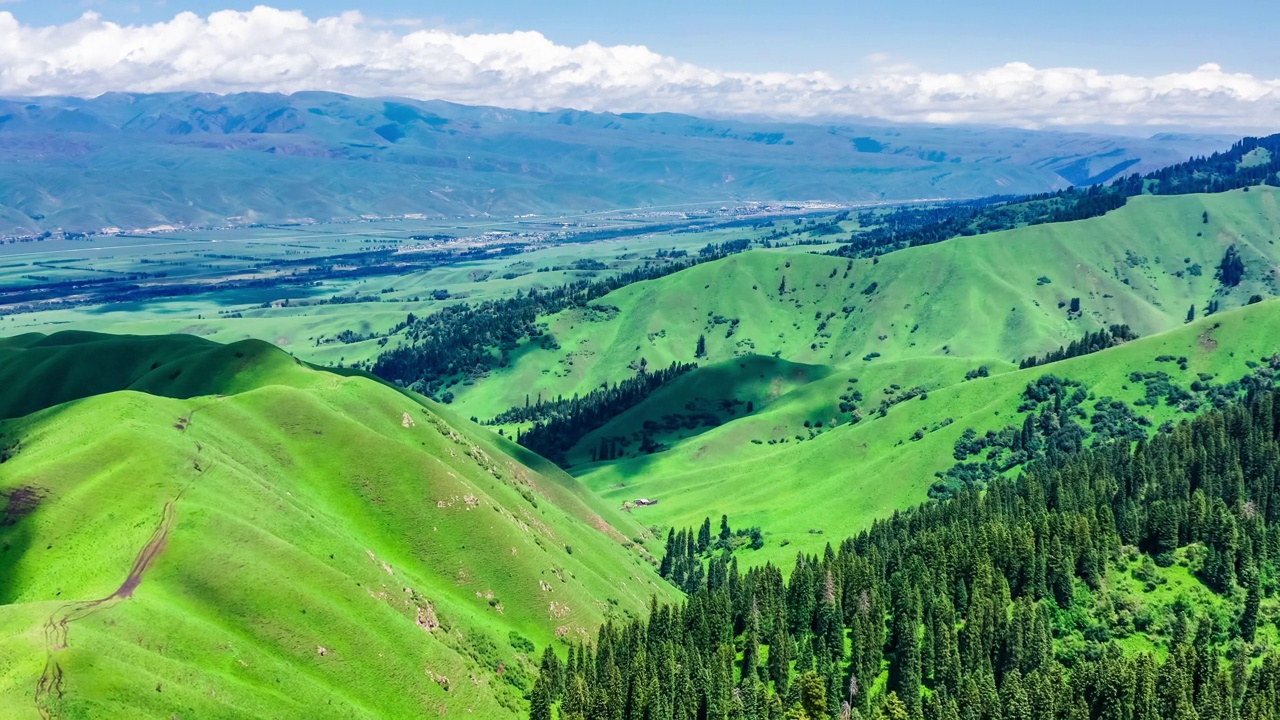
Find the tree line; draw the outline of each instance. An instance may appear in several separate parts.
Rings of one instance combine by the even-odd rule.
[[[706,245],[697,256],[661,263],[653,263],[603,279],[571,282],[548,290],[517,291],[515,297],[487,300],[476,304],[458,303],[417,318],[405,328],[405,342],[380,354],[373,363],[372,372],[382,378],[431,395],[462,376],[478,377],[497,367],[507,366],[510,352],[524,339],[554,342],[554,338],[545,338],[537,324],[537,318],[574,307],[583,307],[608,293],[636,282],[660,278],[701,263],[722,258],[748,249],[750,242],[746,239]]]
[[[1096,185],[1019,198],[1000,197],[930,208],[906,208],[878,216],[868,212],[860,215],[860,225],[873,228],[851,238],[850,242],[832,251],[833,255],[848,257],[869,257],[904,248],[930,244],[961,236],[989,233],[1021,226],[1078,220],[1100,216],[1125,205],[1128,198],[1144,194],[1167,195],[1220,192],[1263,184],[1280,187],[1280,134],[1261,138],[1251,137],[1240,140],[1227,151],[1196,158],[1140,176],[1135,174],[1122,177],[1107,185]]]
[[[486,423],[492,425],[532,422],[534,426],[517,434],[518,443],[563,466],[566,462],[565,453],[575,445],[586,435],[641,402],[659,388],[680,376],[696,368],[697,364],[673,362],[666,368],[650,372],[645,365],[635,376],[609,386],[605,384],[580,397],[575,394],[571,399],[560,397],[546,402],[541,397],[531,405],[527,396],[525,406],[509,409]]]
[[[1101,351],[1138,338],[1137,334],[1126,324],[1114,324],[1106,328],[1090,333],[1056,350],[1039,357],[1033,356],[1024,359],[1018,364],[1021,370],[1060,361]]]
[[[734,720],[891,718],[895,720],[1274,720],[1280,717],[1280,654],[1259,641],[1264,601],[1275,597],[1280,538],[1280,398],[1270,390],[1190,420],[1148,440],[1115,442],[1034,462],[1018,478],[996,478],[984,492],[968,487],[951,499],[899,512],[818,555],[798,555],[788,579],[772,564],[743,571],[732,557],[712,557],[700,582],[682,605],[652,605],[647,619],[605,623],[592,643],[571,646],[565,661],[548,647],[530,699],[535,720],[593,718]],[[1111,591],[1123,574],[1159,581],[1161,568],[1182,562],[1216,594],[1216,602],[1180,601],[1139,611]],[[1128,651],[1125,639],[1147,650]]]

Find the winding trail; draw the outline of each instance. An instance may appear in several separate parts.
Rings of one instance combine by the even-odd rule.
[[[145,573],[164,549],[176,521],[176,504],[183,492],[179,492],[178,496],[164,504],[161,520],[148,541],[140,550],[126,578],[116,590],[108,596],[97,600],[67,603],[54,612],[43,625],[47,657],[46,664],[36,686],[34,699],[37,709],[44,720],[51,720],[54,716],[53,701],[64,697],[64,672],[58,660],[58,653],[68,647],[69,624],[110,607],[120,600],[130,598],[140,584]]]

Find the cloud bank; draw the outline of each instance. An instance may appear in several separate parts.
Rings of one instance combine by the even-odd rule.
[[[40,27],[21,24],[10,12],[0,12],[0,95],[96,95],[106,92],[206,91],[211,92],[326,90],[364,96],[401,96],[537,110],[566,107],[597,111],[632,112],[666,111],[718,115],[766,115],[784,118],[876,117],[896,121],[946,124],[985,123],[1024,127],[1159,126],[1233,129],[1271,127],[1280,119],[1280,80],[1228,72],[1214,64],[1156,77],[1107,74],[1084,68],[1036,68],[1017,62],[974,73],[928,73],[882,63],[864,77],[838,78],[826,73],[743,73],[712,70],[655,53],[644,46],[558,45],[537,32],[464,35],[374,21],[356,12],[313,20],[301,12],[259,7],[247,12],[181,13],[171,21],[145,25],[118,25],[90,12],[68,25]]]

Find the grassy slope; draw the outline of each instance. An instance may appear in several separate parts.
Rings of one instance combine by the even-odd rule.
[[[955,359],[943,358],[887,363],[876,369],[893,376],[938,378],[927,396],[892,407],[884,418],[874,417],[773,445],[750,442],[766,438],[788,419],[774,416],[792,404],[781,400],[766,412],[718,427],[658,454],[616,462],[584,466],[575,471],[586,484],[614,503],[637,497],[657,498],[660,504],[634,512],[642,522],[681,527],[696,525],[705,517],[728,513],[735,527],[761,525],[769,536],[766,549],[743,556],[752,562],[772,560],[786,564],[797,548],[813,551],[858,531],[876,518],[924,500],[934,474],[951,466],[954,441],[970,426],[980,432],[1023,422],[1016,410],[1024,387],[1042,375],[1053,374],[1086,382],[1096,397],[1110,396],[1130,402],[1143,396],[1143,386],[1128,382],[1132,371],[1165,371],[1185,388],[1201,373],[1215,374],[1214,383],[1235,380],[1250,372],[1244,363],[1280,352],[1280,299],[1216,315],[1173,331],[1135,341],[1113,349],[1038,368],[1014,371],[965,382]],[[822,399],[814,392],[830,380],[799,388],[795,404],[806,409]],[[1158,423],[1177,417],[1172,408],[1136,408]],[[1154,360],[1160,355],[1187,356],[1188,370]],[[886,379],[864,372],[859,386],[878,387]],[[910,435],[923,426],[927,431],[923,439],[913,442]],[[939,428],[946,417],[954,422]]]
[[[797,389],[810,385],[830,375],[833,369],[825,366],[798,364],[775,358],[751,355],[695,369],[660,388],[640,405],[621,414],[605,426],[587,435],[568,455],[569,464],[576,465],[594,461],[593,451],[605,437],[627,436],[635,446],[646,432],[658,443],[669,445],[700,434],[713,427],[740,419],[751,413],[761,413],[781,402],[793,398]]]
[[[520,695],[493,672],[501,661],[508,675],[532,668],[507,638],[513,630],[544,646],[559,633],[578,637],[615,612],[641,612],[649,596],[671,597],[640,556],[623,548],[624,535],[641,532],[627,517],[602,508],[571,479],[540,462],[525,466],[526,454],[482,433],[475,436],[446,412],[361,376],[345,377],[307,368],[266,345],[153,347],[189,341],[28,336],[0,344],[0,366],[14,378],[13,356],[37,351],[44,359],[33,370],[68,364],[156,357],[185,377],[207,373],[205,385],[167,388],[119,376],[120,385],[171,395],[202,394],[186,399],[124,390],[85,397],[0,423],[0,445],[22,442],[0,477],[0,492],[26,486],[40,487],[45,497],[33,513],[0,528],[0,715],[36,718],[33,690],[47,660],[43,623],[75,602],[107,597],[117,588],[159,522],[165,503],[175,499],[176,519],[167,543],[131,599],[106,604],[69,626],[68,647],[50,654],[63,669],[65,698],[51,702],[59,717],[307,715],[319,717],[383,717],[475,712],[480,717],[510,717]],[[227,352],[249,365],[220,380],[209,358]],[[415,622],[428,601],[446,627],[429,633]],[[3,399],[29,393],[28,386],[9,384]]]
[[[1280,255],[1280,192],[1265,187],[1246,192],[1139,199],[1100,219],[1019,229],[893,253],[874,263],[795,253],[751,252],[613,293],[597,304],[617,306],[618,313],[567,312],[548,320],[561,349],[525,348],[514,365],[457,392],[462,412],[486,418],[533,395],[570,395],[628,375],[641,356],[653,366],[692,360],[698,335],[706,336],[709,357],[700,369],[588,437],[569,454],[577,475],[616,504],[637,497],[657,497],[661,505],[636,511],[646,523],[692,525],[709,515],[727,512],[737,525],[760,524],[776,535],[761,558],[788,556],[798,545],[813,549],[865,526],[870,519],[922,500],[935,472],[951,465],[951,445],[964,428],[1000,427],[1017,406],[1016,395],[1037,373],[1080,374],[1101,393],[1136,399],[1140,388],[1122,389],[1128,372],[1153,368],[1154,348],[1172,342],[1170,354],[1195,356],[1188,372],[1221,372],[1220,382],[1244,375],[1244,362],[1274,350],[1266,336],[1231,330],[1234,314],[1220,314],[1228,358],[1196,354],[1198,331],[1182,328],[1188,307],[1217,299],[1224,308],[1242,305],[1251,294],[1277,295],[1273,268]],[[658,433],[656,439],[672,447],[666,453],[592,465],[591,451],[604,436],[633,434],[645,422],[715,406],[723,398],[752,399],[761,374],[771,373],[757,357],[774,353],[816,369],[750,416],[721,414],[719,427]],[[1147,339],[1133,345],[1045,370],[1013,373],[1016,358],[1044,352],[1116,321],[1127,323]],[[868,416],[892,385],[930,387],[930,398],[896,406],[886,418],[832,431],[830,426],[851,377],[865,397],[861,412]],[[1246,280],[1227,294],[1219,293],[1213,270],[1228,245],[1235,243],[1246,261]],[[1278,326],[1275,307],[1267,303],[1245,313],[1256,321]],[[984,363],[998,377],[962,383],[965,372]],[[1081,297],[1083,316],[1071,320],[1059,305]],[[910,443],[916,428],[933,429],[949,416],[955,423]],[[821,432],[804,427],[805,420],[826,425]],[[777,294],[783,275],[789,292]]]
[[[308,381],[307,376],[289,372],[296,361],[264,344],[253,340],[223,345],[192,336],[174,335],[147,338],[69,331],[48,336],[35,333],[0,339],[0,388],[0,418],[19,417],[63,402],[119,390],[131,390],[169,397],[186,398],[202,395],[231,394],[256,387],[265,382],[295,384]]]
[[[698,336],[705,335],[711,363],[747,353],[778,354],[791,362],[860,367],[863,356],[877,351],[883,360],[943,356],[1009,361],[1051,349],[1111,323],[1126,322],[1144,336],[1181,325],[1191,304],[1202,309],[1218,288],[1213,273],[1227,246],[1236,243],[1248,267],[1245,281],[1220,301],[1223,307],[1241,306],[1252,293],[1280,294],[1271,268],[1280,257],[1280,190],[1256,187],[1249,192],[1169,197],[1141,197],[1108,216],[1077,222],[1037,226],[952,241],[890,254],[875,262],[792,253],[750,252],[619,290],[597,303],[621,309],[613,316],[571,310],[549,319],[549,330],[562,347],[558,350],[527,349],[516,364],[457,394],[469,413],[486,418],[522,402],[526,392],[568,396],[632,374],[629,366],[643,356],[654,367],[676,360],[692,361]],[[1059,304],[1080,297],[1084,317],[1071,321]],[[716,317],[740,322],[731,337]],[[874,281],[877,289],[871,296],[862,294]],[[817,326],[834,312],[821,334]],[[788,293],[777,293],[785,276]],[[1187,271],[1198,263],[1199,277]]]
[[[226,344],[255,337],[279,345],[304,360],[330,366],[373,360],[384,349],[376,338],[352,343],[335,342],[332,338],[347,330],[363,335],[385,333],[412,313],[423,316],[453,302],[508,297],[531,288],[546,289],[581,280],[603,277],[640,267],[659,250],[681,249],[693,253],[706,244],[762,235],[771,229],[734,228],[692,233],[662,233],[596,242],[554,245],[513,256],[492,257],[392,276],[328,281],[320,288],[274,287],[248,292],[212,292],[133,303],[42,311],[0,318],[0,334],[86,330],[124,334],[192,334]],[[110,263],[115,271],[126,272],[157,267],[136,265],[137,255],[104,255],[90,244],[69,248],[92,257],[95,268]],[[209,259],[197,256],[197,250],[184,249],[152,259],[153,263],[168,261],[171,273],[201,271]],[[243,251],[264,258],[276,250],[271,239],[244,231],[235,235],[246,238]],[[335,296],[378,298],[377,302],[302,306],[299,302]],[[25,265],[0,271],[0,280],[21,285],[32,267]],[[610,270],[562,270],[581,260],[596,260]],[[432,292],[446,289],[451,298],[441,301],[431,299]],[[292,238],[273,241],[284,246],[295,245]],[[288,307],[278,301],[291,297]]]

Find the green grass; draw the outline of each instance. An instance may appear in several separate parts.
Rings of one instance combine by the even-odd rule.
[[[924,500],[935,473],[951,466],[953,443],[968,426],[980,432],[1020,422],[1018,395],[1028,382],[1048,372],[1088,382],[1097,397],[1110,395],[1131,402],[1141,397],[1141,386],[1126,387],[1132,370],[1170,372],[1184,388],[1202,371],[1225,383],[1249,372],[1244,363],[1280,350],[1278,308],[1270,302],[1184,326],[1187,309],[1194,302],[1199,316],[1211,298],[1225,308],[1243,305],[1252,294],[1277,295],[1270,269],[1280,258],[1280,193],[1267,187],[1249,191],[1177,197],[1143,197],[1102,218],[1014,230],[897,252],[873,261],[765,251],[750,252],[611,293],[596,304],[616,306],[618,313],[563,312],[546,322],[560,349],[522,348],[515,363],[456,391],[461,412],[485,419],[535,396],[571,395],[631,375],[641,357],[652,367],[693,360],[699,334],[705,336],[709,356],[698,369],[590,435],[568,454],[574,474],[614,505],[644,496],[660,503],[634,511],[638,520],[657,527],[698,525],[704,517],[728,514],[734,527],[760,525],[767,531],[767,549],[747,555],[755,562],[773,560],[788,568],[796,550],[816,551],[865,527],[874,519]],[[1028,371],[1015,371],[1018,358],[1046,352],[1110,323],[1127,323],[1145,337],[1116,350]],[[668,430],[674,415],[714,410],[725,400],[759,400],[761,380],[793,364],[810,369],[753,413],[717,411],[716,422]],[[1213,269],[1231,243],[1246,257],[1246,281],[1229,292],[1220,292]],[[896,405],[880,420],[872,412],[893,386],[929,388],[928,397]],[[633,438],[627,459],[595,464],[591,451],[607,436]],[[852,427],[838,409],[839,397],[852,387],[863,393],[862,422]],[[648,421],[668,451],[637,457],[638,434]],[[1153,359],[1162,353],[1191,358],[1187,372]],[[1140,409],[1158,424],[1177,415],[1163,407]],[[965,373],[985,364],[993,377],[964,382]],[[1063,306],[1079,296],[1083,314],[1072,320]],[[1222,350],[1207,349],[1206,330]]]
[[[1175,563],[1166,568],[1153,567],[1154,574],[1148,579],[1136,552],[1113,560],[1099,590],[1088,594],[1082,583],[1077,584],[1080,599],[1091,598],[1098,617],[1107,618],[1110,625],[1121,630],[1114,640],[1127,652],[1153,652],[1162,662],[1168,651],[1169,638],[1173,637],[1177,606],[1181,605],[1190,617],[1213,616],[1224,628],[1236,621],[1243,610],[1245,592],[1241,587],[1227,595],[1216,593],[1196,575],[1202,562],[1203,546],[1183,547],[1174,553]],[[1261,622],[1254,642],[1264,647],[1274,646],[1279,636],[1274,622]],[[1276,601],[1268,597],[1261,606],[1261,617],[1273,616],[1276,610]]]
[[[472,713],[478,717],[514,717],[524,693],[501,678],[533,672],[536,663],[507,642],[513,631],[543,647],[558,637],[583,638],[610,614],[642,613],[649,596],[673,597],[629,538],[643,533],[627,516],[602,506],[562,472],[487,433],[476,433],[445,410],[364,377],[317,371],[260,342],[223,347],[192,338],[110,338],[76,335],[17,338],[0,346],[8,379],[22,361],[53,376],[64,369],[120,367],[138,370],[108,375],[67,403],[64,390],[40,395],[21,385],[5,387],[10,407],[39,403],[45,409],[0,423],[0,447],[21,443],[0,477],[0,492],[34,486],[44,497],[33,512],[0,529],[0,716],[37,717],[33,696],[48,653],[41,625],[67,604],[111,596],[159,522],[166,502],[175,501],[176,520],[165,547],[131,598],[112,602],[69,625],[68,647],[51,653],[64,672],[63,699],[50,700],[60,717],[307,715],[319,717],[394,717]],[[162,359],[162,368],[205,380],[181,385],[146,369]],[[445,627],[429,632],[415,622],[428,601]],[[228,362],[237,372],[217,375]]]
[[[377,338],[347,343],[335,339],[345,330],[364,335],[384,335],[413,312],[419,316],[456,302],[508,297],[534,288],[547,289],[580,280],[598,278],[641,267],[660,250],[682,250],[691,254],[707,244],[763,235],[766,231],[746,228],[677,233],[653,233],[597,242],[550,244],[513,256],[501,255],[382,277],[328,280],[316,287],[274,287],[229,291],[208,290],[181,297],[0,315],[0,334],[78,330],[144,335],[189,334],[224,343],[254,338],[272,343],[307,361],[329,366],[370,362],[384,349]],[[91,241],[56,241],[0,245],[0,282],[16,287],[35,283],[23,277],[34,273],[61,280],[101,277],[101,272],[68,270],[89,265],[123,274],[133,272],[166,272],[170,279],[188,278],[193,282],[253,274],[262,262],[299,256],[321,265],[329,254],[357,252],[375,247],[412,247],[412,234],[444,232],[481,234],[491,225],[470,221],[461,229],[439,223],[407,222],[373,226],[323,225],[307,228],[259,228],[144,238],[101,238]],[[329,305],[302,304],[336,296],[376,300]],[[576,261],[596,261],[608,270],[568,269]],[[492,223],[496,228],[530,231],[553,229],[544,219],[535,229]],[[53,269],[32,266],[33,261],[74,261]],[[449,299],[433,300],[435,291],[448,291]],[[228,258],[209,259],[212,247]]]
[[[555,350],[527,347],[516,364],[456,393],[460,401],[475,415],[488,418],[522,401],[526,392],[568,396],[629,375],[641,356],[654,366],[693,361],[698,335],[705,335],[710,363],[748,354],[775,355],[794,362],[852,368],[898,359],[940,356],[1011,362],[1067,344],[1091,331],[1122,321],[1144,336],[1180,326],[1193,303],[1199,315],[1214,297],[1225,308],[1242,305],[1253,294],[1280,294],[1269,268],[1280,261],[1280,190],[1262,187],[1245,192],[1169,197],[1140,197],[1108,216],[1077,222],[1035,226],[904,250],[873,260],[854,260],[796,253],[750,252],[616,291],[596,303],[621,309],[613,318],[571,310],[548,319],[548,330],[561,347]],[[1230,244],[1237,245],[1248,268],[1244,283],[1220,296],[1213,270]],[[1083,316],[1071,320],[1064,305],[1079,297]],[[729,336],[733,319],[740,323]],[[879,352],[869,364],[862,359]]]
[[[1183,326],[1188,305],[1239,307],[1254,293],[1272,296],[1280,219],[1276,190],[1257,188],[1248,193],[1137,199],[1108,217],[962,239],[855,262],[798,251],[754,251],[618,291],[595,303],[618,312],[564,312],[545,321],[561,349],[520,348],[513,365],[455,389],[457,404],[443,408],[354,372],[326,373],[258,340],[221,345],[191,336],[20,335],[0,342],[0,444],[18,449],[0,476],[0,491],[33,486],[45,493],[35,512],[0,529],[0,713],[34,717],[33,691],[47,654],[42,625],[68,603],[110,596],[160,520],[163,504],[178,497],[174,534],[135,594],[70,624],[69,647],[52,654],[66,672],[61,712],[72,718],[166,711],[211,718],[288,711],[326,718],[455,713],[504,718],[519,709],[521,691],[497,676],[532,672],[532,663],[507,642],[512,631],[542,647],[560,636],[579,639],[612,614],[642,612],[648,596],[674,597],[646,562],[651,528],[691,527],[724,513],[735,527],[764,527],[766,548],[740,552],[745,564],[773,561],[788,569],[797,550],[816,552],[894,511],[923,501],[935,473],[951,466],[953,443],[967,427],[980,432],[1022,422],[1016,408],[1025,385],[1047,372],[1085,382],[1095,397],[1140,398],[1131,371],[1167,371],[1184,387],[1203,372],[1224,383],[1248,373],[1246,363],[1280,352],[1280,300],[1229,310]],[[240,308],[247,316],[198,318],[208,299],[174,301],[172,316],[107,309],[100,323],[135,330],[170,327],[227,338],[254,333],[296,350],[360,318],[375,330],[425,306],[410,299],[437,284],[479,297],[530,287],[540,272],[500,282],[470,275],[537,259],[519,256],[396,279],[391,301],[363,306]],[[631,375],[642,357],[651,367],[691,360],[700,334],[710,355],[694,370],[587,437],[568,453],[577,480],[461,416],[490,417],[530,397],[578,394]],[[1145,337],[1120,347],[1041,368],[1016,370],[1016,359],[1044,352],[1113,322],[1126,322]],[[668,451],[593,463],[601,438],[649,433]],[[544,249],[628,266],[668,241],[657,237],[643,247]],[[1244,284],[1220,294],[1212,268],[1233,242],[1249,266]],[[307,359],[333,360],[378,349],[367,345],[311,346]],[[427,633],[414,620],[427,599],[448,628]],[[929,392],[874,416],[879,401],[918,385]],[[856,425],[837,405],[852,388],[864,395]],[[1157,424],[1181,416],[1164,406],[1140,409]],[[1060,305],[1080,297],[1084,314],[1073,320]],[[625,500],[658,499],[658,505],[621,512]],[[73,311],[69,324],[96,325],[87,311]],[[1187,356],[1187,370],[1154,358]],[[991,377],[964,380],[980,364]]]
[[[964,383],[963,374],[972,364],[948,357],[868,364],[857,386],[871,399],[892,382],[907,380],[930,387],[928,395],[893,406],[884,417],[810,431],[795,422],[837,395],[847,378],[840,374],[799,387],[757,415],[736,420],[674,445],[669,451],[608,463],[588,464],[574,469],[575,475],[604,498],[618,504],[639,497],[658,499],[660,504],[635,510],[637,520],[655,526],[695,527],[705,517],[727,514],[734,528],[759,525],[766,531],[766,548],[741,555],[749,563],[772,561],[788,568],[797,550],[813,552],[863,529],[875,519],[923,501],[935,473],[953,465],[953,443],[969,426],[980,432],[1023,422],[1016,410],[1025,386],[1045,373],[1086,382],[1095,397],[1111,396],[1130,403],[1143,396],[1143,387],[1128,380],[1132,371],[1165,371],[1185,388],[1201,373],[1214,374],[1214,383],[1235,380],[1250,372],[1246,363],[1280,352],[1280,301],[1270,301],[1210,317],[1170,332],[1131,342],[1116,348],[1042,367],[1006,372]],[[1172,408],[1134,408],[1159,423],[1184,416]],[[1175,364],[1155,361],[1160,355],[1187,356],[1189,365],[1184,372]],[[779,444],[753,444],[771,437],[789,438]],[[918,428],[926,429],[923,440],[910,440]]]

